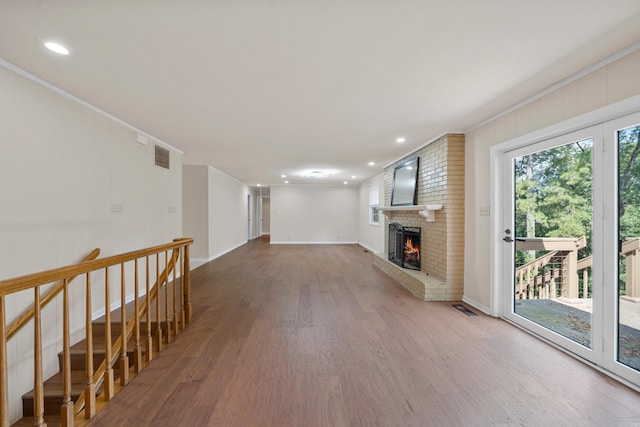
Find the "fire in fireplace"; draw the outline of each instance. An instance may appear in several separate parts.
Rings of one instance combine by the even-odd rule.
[[[389,260],[403,268],[417,270],[421,269],[420,257],[421,235],[421,227],[405,227],[398,223],[390,223],[389,228],[388,255]]]

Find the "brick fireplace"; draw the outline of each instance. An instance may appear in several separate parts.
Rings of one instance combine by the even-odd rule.
[[[385,210],[385,249],[389,244],[389,223],[398,223],[405,227],[421,227],[421,242],[420,271],[403,268],[388,260],[388,250],[374,257],[374,265],[399,282],[416,296],[427,301],[448,301],[461,300],[463,293],[464,239],[464,134],[447,134],[412,153],[385,168],[384,174],[385,184],[385,208],[390,205],[394,171],[395,167],[410,158],[418,156],[420,161],[417,189],[417,205],[425,205],[436,207],[429,214],[431,218],[420,215],[421,211],[409,205],[405,211],[401,207],[391,211]]]

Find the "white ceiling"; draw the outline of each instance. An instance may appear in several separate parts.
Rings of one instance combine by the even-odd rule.
[[[58,0],[0,0],[0,58],[88,102],[185,152],[185,164],[208,164],[248,184],[281,185],[285,173],[291,183],[358,183],[380,172],[385,165],[444,132],[462,131],[627,47],[640,40],[640,0],[221,0],[124,0],[116,1]],[[331,169],[338,172],[332,179],[302,179],[295,175],[305,169]],[[41,43],[50,38],[65,44],[71,52],[67,58],[47,51]],[[399,135],[408,139],[403,145],[394,142]]]

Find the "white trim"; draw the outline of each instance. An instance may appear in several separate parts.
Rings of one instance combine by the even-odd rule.
[[[77,97],[54,85],[0,58],[0,66],[1,66],[58,94],[91,110],[133,131],[143,135],[164,147],[180,154],[184,154],[184,152],[138,128],[131,124],[110,114],[99,108]]]
[[[325,242],[313,241],[271,241],[270,244],[280,244],[287,245],[285,244],[296,245],[333,245],[354,244],[358,244],[358,241],[334,241],[336,242],[329,241]]]
[[[190,272],[197,268],[224,255],[246,244],[248,241],[240,243],[233,247],[207,258],[190,258]]]
[[[464,134],[471,132],[492,122],[537,100],[559,89],[572,83],[577,80],[618,60],[640,49],[640,42],[636,42],[630,46],[564,79],[558,82],[514,105],[465,130]]]
[[[357,244],[370,252],[375,255],[375,254],[382,253],[382,252],[377,251],[373,248],[372,248],[366,244],[362,243],[363,242],[358,242]]]
[[[487,307],[465,296],[463,296],[462,301],[463,302],[477,309],[486,314],[491,315],[489,307]]]
[[[203,258],[190,258],[190,271],[192,271],[210,261],[211,261],[211,259]]]
[[[497,150],[501,152],[509,151],[518,148],[536,143],[543,140],[552,138],[573,132],[590,126],[602,124],[605,122],[640,111],[640,95],[636,95],[620,101],[574,117],[547,127],[522,135],[504,142],[498,143],[490,147],[490,150]]]

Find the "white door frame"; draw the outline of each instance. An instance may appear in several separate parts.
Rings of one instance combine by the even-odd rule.
[[[493,216],[490,227],[491,262],[490,269],[490,315],[506,318],[507,305],[502,298],[507,292],[511,294],[511,281],[503,262],[506,250],[511,248],[502,241],[504,225],[507,221],[505,210],[506,203],[503,187],[504,179],[511,179],[503,165],[503,160],[508,153],[514,150],[594,126],[603,124],[640,111],[640,96],[635,96],[630,98],[573,118],[557,124],[490,147],[490,159],[491,181],[490,193]],[[602,348],[609,352],[613,343],[593,342],[594,351],[600,352],[599,361],[608,374],[628,383],[621,377],[626,371],[618,366],[613,366],[610,360],[602,360]],[[605,211],[594,213],[594,236],[611,233],[611,219],[603,221],[602,217],[608,215]],[[598,180],[606,189],[612,185],[611,178],[604,177],[603,164],[594,163],[594,181]],[[598,261],[594,253],[594,263],[599,262],[599,281],[604,281],[603,255]],[[604,304],[611,304],[612,293],[608,290],[600,296]],[[594,200],[594,208],[605,205],[611,201],[600,198]],[[598,327],[602,331],[602,325],[609,327],[606,322],[612,322],[610,313]],[[604,239],[601,248],[609,249],[607,239]],[[637,375],[634,379],[636,390],[640,385]],[[601,147],[611,143],[605,138]],[[605,336],[612,331],[604,330]]]

